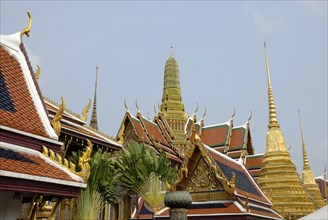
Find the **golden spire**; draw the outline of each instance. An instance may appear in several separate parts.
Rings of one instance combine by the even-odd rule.
[[[20,32],[20,37],[22,42],[22,37],[25,33],[29,38],[29,35],[32,23],[32,18],[30,14],[30,12],[31,11],[27,10],[28,18],[29,16],[29,21],[28,25],[25,29]]]
[[[302,125],[300,113],[300,110],[298,110],[299,121],[300,127],[301,136],[302,142],[303,158],[303,170],[308,169],[310,169],[308,158],[307,152],[306,150],[306,146],[304,140],[303,132],[302,129]]]
[[[96,67],[96,74],[95,87],[94,98],[92,114],[91,116],[90,127],[94,128],[98,130],[97,115],[97,111],[96,107],[97,101],[97,95],[96,97],[97,91],[97,87],[98,71],[98,64]]]
[[[265,59],[266,63],[266,68],[268,84],[268,89],[269,107],[269,124],[268,126],[269,128],[274,127],[280,127],[277,118],[276,113],[276,109],[274,101],[274,99],[271,82],[269,66],[267,53],[266,48],[266,43],[264,42]]]
[[[269,121],[268,130],[266,136],[266,150],[262,162],[261,169],[261,173],[257,182],[266,195],[271,195],[271,201],[275,210],[279,210],[279,212],[283,217],[288,219],[290,215],[293,219],[297,219],[310,213],[316,210],[313,202],[305,188],[304,180],[309,183],[311,189],[313,185],[310,177],[310,169],[302,173],[304,178],[302,183],[289,153],[286,148],[284,137],[277,120],[273,94],[272,90],[268,60],[265,42],[264,44],[265,57],[266,65],[266,69],[268,81],[269,111]]]
[[[173,55],[173,46],[171,45],[170,49],[170,53],[169,57],[171,58],[175,57]]]
[[[185,111],[184,102],[183,104],[180,85],[179,67],[177,62],[173,56],[173,50],[171,46],[170,50],[170,54],[165,64],[164,75],[164,85],[163,89],[162,102],[159,111],[163,113],[174,135],[174,141],[173,145],[181,152],[185,152],[188,144],[185,134],[184,128],[187,118]]]

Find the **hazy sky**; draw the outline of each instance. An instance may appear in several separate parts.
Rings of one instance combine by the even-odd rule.
[[[284,134],[287,147],[291,146],[291,155],[299,171],[302,169],[301,139],[297,111],[301,111],[304,136],[310,163],[315,176],[321,175],[327,158],[327,1],[206,1],[84,1],[36,1],[32,2],[6,1],[1,0],[1,34],[10,34],[18,32],[25,28],[28,21],[26,10],[30,10],[33,20],[30,38],[23,37],[34,70],[37,64],[41,67],[40,83],[43,94],[58,102],[61,96],[65,97],[67,108],[80,114],[89,97],[93,100],[96,65],[99,65],[97,108],[98,112],[99,129],[115,137],[125,113],[124,102],[125,97],[130,111],[136,114],[135,101],[137,97],[141,112],[153,118],[155,105],[161,100],[163,86],[164,66],[169,54],[169,47],[173,45],[175,57],[179,64],[182,96],[187,112],[192,115],[198,102],[199,106],[198,119],[207,107],[206,125],[227,122],[236,108],[235,126],[245,124],[252,110],[251,131],[255,153],[264,153],[268,118],[267,83],[263,45],[264,39],[267,44],[272,84],[276,104],[278,121]]]

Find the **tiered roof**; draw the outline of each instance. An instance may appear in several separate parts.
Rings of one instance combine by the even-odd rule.
[[[120,127],[116,139],[121,144],[131,141],[141,142],[145,144],[153,149],[157,152],[163,151],[168,154],[172,162],[180,164],[182,160],[175,150],[173,145],[173,141],[172,132],[167,124],[165,117],[160,111],[153,120],[151,120],[145,117],[138,111],[135,117],[127,110]]]
[[[244,163],[248,170],[256,181],[261,173],[261,167],[264,154],[256,154],[254,155],[249,155],[245,156],[245,158]]]
[[[215,150],[224,154],[226,154],[230,157],[234,159],[238,159],[247,155],[254,155],[254,150],[252,144],[250,131],[249,120],[243,125],[234,127],[233,122],[234,114],[230,120],[224,123],[211,125],[209,126],[204,126],[204,116],[201,121],[197,122],[195,113],[192,117],[188,118],[185,128],[185,132],[190,140],[191,130],[192,129],[191,125],[193,121],[195,124],[196,131],[204,143],[205,144]]]
[[[194,128],[190,138],[191,144],[191,149],[186,157],[184,169],[188,170],[187,176],[179,175],[182,179],[178,179],[174,185],[177,190],[185,190],[190,191],[193,199],[192,205],[187,209],[188,219],[250,219],[254,218],[273,219],[282,219],[281,216],[271,209],[271,203],[259,187],[248,171],[244,164],[233,159],[204,144],[200,136],[199,137]],[[151,219],[151,213],[147,210],[142,201],[140,201],[139,206],[140,219]],[[156,219],[169,219],[168,207],[155,214]],[[136,218],[136,214],[132,217]]]

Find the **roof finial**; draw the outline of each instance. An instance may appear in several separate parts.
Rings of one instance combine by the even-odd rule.
[[[97,95],[96,97],[97,92],[97,88],[98,72],[98,64],[96,67],[96,74],[95,87],[94,98],[93,107],[90,123],[90,127],[94,128],[98,130],[97,115],[97,111],[96,107],[97,101]]]
[[[82,116],[79,118],[83,121],[86,121],[87,119],[87,115],[89,110],[91,106],[91,100],[89,97],[88,101],[89,100],[87,104],[83,109],[82,112]]]
[[[248,119],[248,124],[252,118],[252,111],[250,111],[250,115]]]
[[[305,145],[303,133],[302,128],[301,118],[300,114],[300,110],[298,110],[299,121],[301,134],[302,142],[303,158],[303,170],[308,169],[310,169],[308,158],[308,156],[306,150],[306,145]]]
[[[124,100],[124,105],[127,113],[129,111],[126,103],[126,97]]]
[[[136,104],[137,112],[140,113],[140,110],[138,104],[138,99],[137,97],[135,102]]]
[[[173,58],[173,46],[171,44],[170,51],[170,58]]]
[[[269,128],[274,127],[280,127],[278,121],[277,122],[276,110],[275,106],[273,93],[271,83],[269,67],[268,58],[266,48],[266,43],[264,42],[265,59],[266,63],[266,68],[268,84],[268,90],[269,108],[269,124],[268,126]]]
[[[154,103],[154,109],[155,117],[157,115],[156,106]]]
[[[32,18],[30,14],[30,12],[31,11],[27,10],[28,18],[29,16],[29,21],[28,25],[25,29],[20,32],[20,37],[22,42],[22,37],[25,33],[29,38],[29,35],[32,23]]]
[[[202,116],[203,121],[205,116],[206,116],[207,110],[205,106],[204,109],[204,114]]]
[[[35,79],[36,77],[37,82],[39,82],[40,72],[40,67],[41,66],[37,65],[37,70],[35,74]]]
[[[235,116],[236,112],[235,108],[233,108],[233,113],[231,117],[231,120],[233,120]]]
[[[196,110],[195,110],[194,114],[195,116],[198,110],[198,103],[196,101]]]

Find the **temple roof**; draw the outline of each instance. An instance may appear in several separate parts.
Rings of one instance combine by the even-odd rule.
[[[46,156],[41,153],[41,152],[8,143],[0,142],[0,164],[1,176],[14,177],[20,179],[24,179],[43,182],[46,183],[53,183],[61,185],[68,185],[78,187],[86,187],[81,177],[73,173],[63,166]]]
[[[123,146],[119,144],[112,138],[106,134],[101,132],[96,129],[86,125],[86,122],[81,119],[81,116],[67,109],[65,109],[63,113],[63,118],[61,119],[62,133],[67,134],[83,139],[87,138],[94,143],[108,148],[119,149]],[[59,108],[59,104],[45,97],[44,100],[49,113],[49,118],[53,118]]]
[[[139,112],[134,117],[128,110],[123,119],[117,135],[116,140],[122,143],[130,140],[126,140],[126,135],[130,138],[136,138],[138,142],[142,142],[151,147],[157,152],[163,151],[169,154],[169,158],[177,163],[181,163],[182,161],[178,154],[174,151],[172,144],[172,140],[170,136],[168,136],[171,132],[167,130],[166,123],[163,114],[160,119],[156,115],[153,121],[150,120],[145,117]],[[132,132],[135,137],[131,137],[130,131],[126,131],[131,126]]]
[[[22,40],[24,34],[29,35],[32,20],[28,11],[29,19],[29,23],[27,28],[20,32],[10,35],[1,35],[0,48],[0,138],[0,189],[22,192],[35,193],[40,193],[48,195],[64,196],[68,197],[77,196],[80,188],[85,188],[84,180],[68,168],[67,161],[65,161],[65,165],[61,163],[61,156],[53,154],[60,151],[60,147],[62,143],[58,141],[58,137],[50,122],[43,98]],[[42,148],[46,149],[44,156],[40,151]],[[48,148],[52,158],[47,157]],[[57,157],[57,161],[53,160]]]
[[[251,138],[249,120],[244,124],[239,126],[233,126],[233,117],[225,123],[210,125],[204,125],[204,118],[200,121],[196,122],[196,115],[194,114],[193,116],[189,117],[186,123],[185,128],[185,132],[188,138],[191,138],[193,124],[194,125],[195,131],[200,137],[202,139],[203,143],[219,152],[226,154],[230,157],[234,159],[238,159],[242,156],[254,154],[254,150],[252,145]]]
[[[265,154],[258,154],[254,155],[249,155],[245,156],[245,158],[244,163],[247,168],[252,176],[256,179],[258,178],[261,172],[261,168],[262,162],[264,155]]]
[[[1,125],[23,131],[32,134],[57,140],[58,138],[50,124],[46,110],[43,101],[40,90],[35,78],[30,62],[23,44],[20,41],[20,32],[12,35],[1,35],[0,60],[0,80],[1,88],[0,115],[1,113],[0,122]]]
[[[268,199],[254,180],[247,169],[243,163],[239,163],[228,156],[216,151],[206,145],[205,147],[213,158],[225,177],[230,180],[234,172],[235,176],[236,195],[238,195],[246,198],[248,193],[250,199],[261,202],[267,204],[272,204]]]

